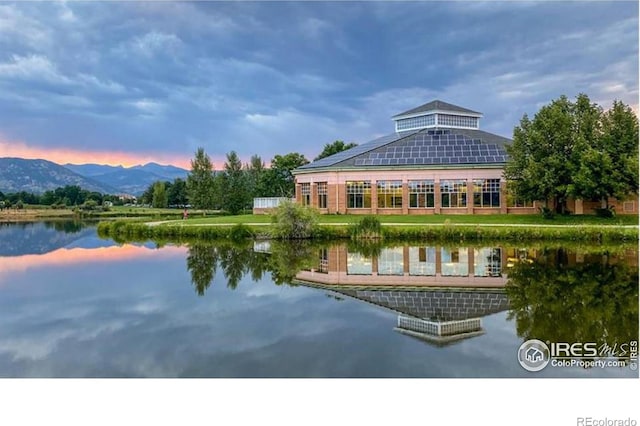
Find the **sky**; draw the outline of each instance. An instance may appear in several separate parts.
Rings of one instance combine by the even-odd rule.
[[[311,159],[333,140],[362,143],[394,131],[392,115],[436,99],[485,113],[480,128],[509,138],[524,113],[533,116],[540,107],[564,94],[571,98],[583,92],[606,110],[616,98],[638,110],[638,2],[213,2],[0,2],[0,157],[42,158],[61,163],[94,163],[129,166],[152,161],[186,167],[198,147],[203,147],[220,170],[227,153],[234,149],[245,162],[255,153],[268,164],[274,155],[298,151]]]

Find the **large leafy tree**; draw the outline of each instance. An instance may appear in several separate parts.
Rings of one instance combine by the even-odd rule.
[[[567,166],[570,162],[572,154],[572,130],[573,126],[571,102],[564,96],[541,108],[532,121],[525,115],[514,130],[513,144],[507,147],[509,159],[504,172],[506,179],[510,181],[511,187],[519,197],[527,201],[555,199],[557,205],[563,205],[566,199],[567,188],[571,181],[571,174]]]
[[[204,148],[198,148],[193,159],[191,161],[191,171],[187,178],[186,188],[189,201],[193,207],[200,209],[208,209],[213,208],[213,191],[214,185],[213,166],[209,157],[204,150]]]
[[[638,183],[638,119],[631,109],[619,101],[614,101],[612,109],[600,114],[599,121],[596,126],[597,132],[594,144],[586,146],[579,152],[579,165],[575,173],[572,194],[577,197],[602,201],[602,207],[608,207],[608,197],[623,199],[633,193],[637,193]]]
[[[188,201],[186,187],[186,181],[180,178],[176,178],[167,189],[168,197],[168,201],[169,205],[176,205],[181,206],[187,204]]]
[[[332,143],[327,143],[324,147],[322,152],[318,156],[314,158],[314,161],[324,158],[357,146],[357,143],[350,143],[346,144],[341,140],[337,140]]]
[[[564,213],[567,197],[604,200],[611,196],[622,198],[637,191],[638,177],[637,159],[638,143],[638,121],[631,109],[616,101],[612,110],[605,112],[581,93],[574,103],[564,96],[542,107],[532,121],[525,115],[514,130],[513,144],[507,147],[510,159],[505,168],[505,178],[510,181],[510,187],[521,199],[529,201],[553,199],[557,211]]]
[[[260,185],[263,191],[261,195],[267,197],[271,196],[278,197],[293,197],[295,189],[294,180],[292,171],[297,168],[310,162],[301,154],[297,153],[289,153],[285,155],[275,155],[271,162],[271,167],[263,173]]]

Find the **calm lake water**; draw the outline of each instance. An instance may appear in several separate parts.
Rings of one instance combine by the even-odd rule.
[[[446,245],[425,243],[389,246],[340,244],[324,245],[270,243],[230,244],[191,244],[121,243],[99,238],[91,225],[63,223],[0,224],[0,377],[639,377],[629,366],[598,368],[548,366],[539,372],[525,371],[516,358],[521,343],[534,338],[547,342],[591,342],[613,346],[638,340],[638,254],[635,246],[624,248],[486,245]]]

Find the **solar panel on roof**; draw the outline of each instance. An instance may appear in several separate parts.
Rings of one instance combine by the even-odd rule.
[[[411,131],[391,134],[341,152],[300,167],[300,169],[304,169],[330,166],[383,146],[385,145],[412,135],[420,131],[420,130]]]

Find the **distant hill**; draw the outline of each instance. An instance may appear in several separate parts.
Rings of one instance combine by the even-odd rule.
[[[155,163],[151,162],[144,165],[135,166],[130,169],[141,170],[156,174],[156,175],[168,178],[172,180],[176,178],[186,179],[189,171],[185,169],[170,165],[162,165]]]
[[[186,179],[189,172],[181,168],[169,165],[160,165],[156,163],[146,163],[148,164],[135,166],[128,168],[120,166],[114,166],[91,164],[83,164],[79,165],[69,164],[65,164],[65,167],[77,173],[95,180],[101,183],[117,189],[119,193],[126,193],[134,195],[141,195],[147,188],[152,183],[160,180],[165,181],[172,181],[176,178]]]
[[[24,191],[39,194],[49,190],[68,185],[77,185],[86,190],[112,194],[119,193],[118,189],[89,177],[83,176],[55,163],[45,160],[38,159],[6,158],[0,158],[0,191],[7,193]]]
[[[63,166],[68,169],[76,173],[86,177],[90,177],[100,175],[117,171],[125,169],[123,166],[114,166],[94,164],[64,164]]]

